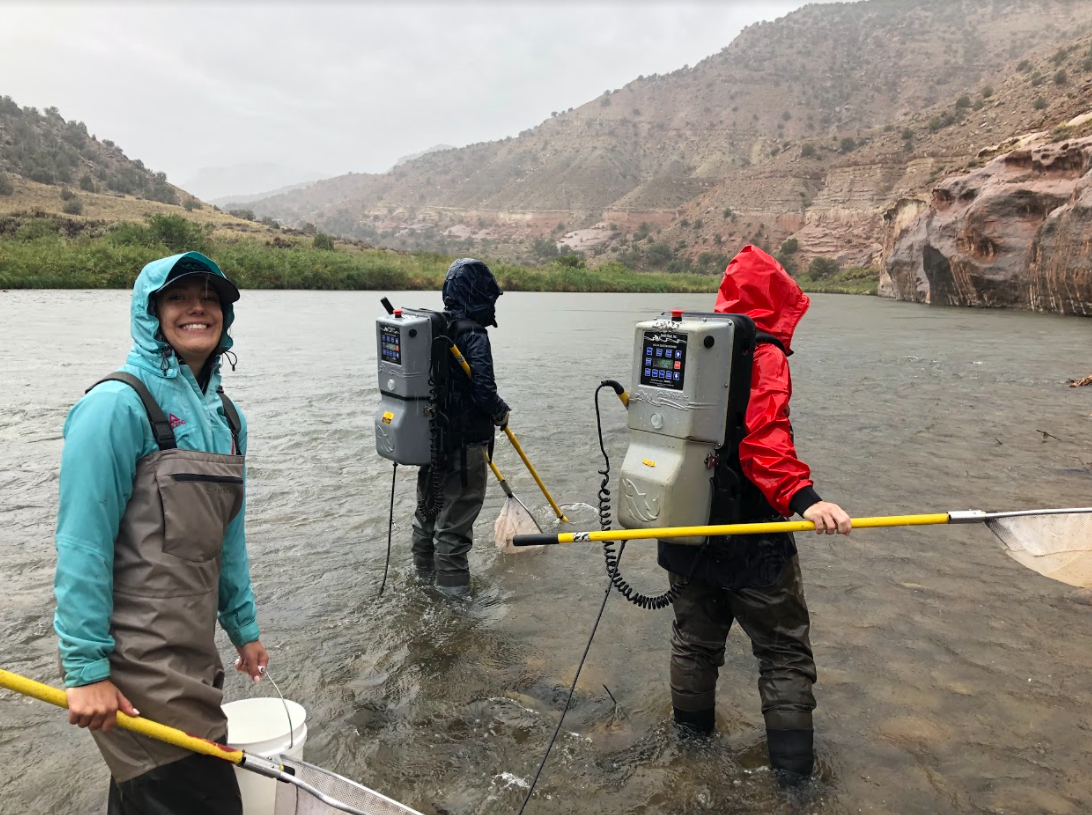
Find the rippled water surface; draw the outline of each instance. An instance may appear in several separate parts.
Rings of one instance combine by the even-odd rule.
[[[821,779],[802,801],[779,800],[767,770],[754,660],[744,636],[734,631],[718,691],[718,737],[703,746],[679,742],[672,733],[667,678],[669,612],[644,612],[612,596],[561,735],[527,813],[1083,813],[1092,811],[1092,611],[1072,601],[1073,591],[1016,565],[981,526],[857,531],[850,539],[799,538],[819,676],[816,727]],[[263,635],[280,686],[309,709],[308,760],[365,783],[426,813],[515,813],[551,733],[606,586],[601,550],[587,544],[501,557],[491,542],[502,493],[492,488],[476,530],[473,602],[452,606],[414,582],[409,553],[412,470],[398,472],[392,570],[386,593],[377,597],[385,554],[391,467],[374,453],[376,293],[244,292],[234,333],[240,362],[225,384],[250,423],[248,543]],[[1066,389],[1064,379],[1092,371],[1092,321],[1039,315],[932,308],[867,298],[816,296],[795,341],[793,417],[801,455],[814,468],[819,492],[857,515],[1092,504],[1092,388]],[[127,292],[2,292],[0,301],[0,566],[6,585],[0,612],[0,665],[57,685],[56,646],[51,627],[56,483],[64,414],[86,387],[121,362],[129,346]],[[499,303],[500,328],[491,332],[502,395],[517,408],[511,425],[577,529],[593,529],[598,453],[591,393],[603,376],[627,380],[634,323],[673,306],[708,311],[709,296],[507,294]],[[104,811],[106,772],[89,738],[48,705],[0,693],[0,813],[90,813]],[[550,529],[552,515],[511,449],[498,444],[497,461],[517,492]],[[665,585],[649,545],[631,544],[624,561],[627,578],[650,592]],[[623,411],[613,398],[604,400],[604,426],[616,473],[626,446]],[[392,298],[399,304],[437,307],[436,294],[408,293]],[[228,698],[273,691],[229,677]],[[220,634],[226,664],[234,652]]]

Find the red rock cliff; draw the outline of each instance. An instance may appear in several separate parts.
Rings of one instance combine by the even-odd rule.
[[[944,180],[933,190],[931,202],[905,198],[885,213],[886,232],[879,294],[905,300],[954,305],[1010,307],[1092,316],[1092,137],[1053,143],[1034,143],[1001,156],[969,174]]]

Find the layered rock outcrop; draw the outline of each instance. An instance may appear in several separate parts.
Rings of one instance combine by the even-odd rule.
[[[931,200],[902,199],[884,214],[886,228],[879,294],[899,299],[950,305],[1009,307],[1092,316],[1092,141],[1092,137],[1049,143],[1034,143],[1006,153],[973,172],[944,180],[933,189]]]

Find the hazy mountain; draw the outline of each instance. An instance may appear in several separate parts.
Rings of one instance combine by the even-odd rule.
[[[287,188],[299,186],[319,179],[330,174],[295,166],[288,166],[267,162],[202,168],[182,184],[184,188],[200,198],[212,202],[223,199],[241,203],[247,196],[276,194]]]

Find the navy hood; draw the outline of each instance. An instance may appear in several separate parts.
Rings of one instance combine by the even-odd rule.
[[[448,271],[442,289],[442,295],[445,309],[456,317],[471,319],[483,326],[497,326],[495,314],[495,302],[502,292],[495,278],[485,263],[471,258],[460,258],[453,262]]]

